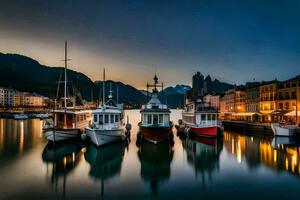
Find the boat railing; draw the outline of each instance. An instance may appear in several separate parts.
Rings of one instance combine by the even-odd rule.
[[[143,104],[142,109],[155,109],[153,108],[162,109],[167,109],[167,105],[161,104],[157,105],[153,104],[146,104],[148,105],[144,105]]]

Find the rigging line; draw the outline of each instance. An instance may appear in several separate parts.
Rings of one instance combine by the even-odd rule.
[[[59,84],[58,84],[56,92],[56,95],[55,99],[58,99],[58,95],[61,82],[62,75],[63,69],[60,74],[59,80]]]

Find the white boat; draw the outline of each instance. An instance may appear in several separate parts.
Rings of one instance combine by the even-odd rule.
[[[277,123],[272,123],[271,125],[272,131],[273,129],[274,136],[294,136],[295,134],[295,129],[296,127],[292,125],[286,125],[284,126]]]
[[[74,138],[79,137],[79,136],[90,123],[92,118],[92,111],[90,110],[82,110],[74,108],[73,109],[69,108],[68,109],[68,110],[61,109],[59,110],[55,110],[53,113],[54,118],[54,123],[48,120],[45,121],[43,125],[43,130],[46,137],[49,141],[53,142],[65,140]]]
[[[67,106],[67,71],[67,41],[65,44],[65,57],[64,80],[64,92],[63,103],[64,107],[57,109],[53,110],[53,121],[51,122],[45,119],[43,126],[43,130],[45,135],[50,142],[55,142],[62,141],[75,138],[79,136],[90,123],[91,122],[92,114],[91,110],[86,110],[76,106],[76,101],[74,97],[72,108]],[[43,114],[39,117],[45,117]]]
[[[197,136],[212,137],[217,137],[220,132],[222,131],[222,127],[218,122],[218,111],[210,105],[211,104],[204,101],[203,102],[203,98],[199,98],[195,100],[186,100],[186,103],[184,111],[182,113],[182,124],[179,125],[179,128],[185,132],[191,135]]]
[[[28,118],[28,116],[27,115],[23,113],[18,113],[20,114],[14,114],[14,119],[17,120],[27,120]]]
[[[42,120],[42,119],[46,119],[50,117],[49,116],[48,114],[39,113],[41,114],[36,114],[35,117],[38,118]]]
[[[115,102],[112,97],[112,90],[110,90],[109,100],[105,103],[105,69],[102,77],[104,77],[103,86],[103,90],[102,105],[96,109],[92,111],[93,120],[89,127],[84,130],[88,138],[89,137],[91,142],[95,144],[96,146],[100,146],[109,143],[126,139],[124,128],[122,124],[123,110],[123,105]]]

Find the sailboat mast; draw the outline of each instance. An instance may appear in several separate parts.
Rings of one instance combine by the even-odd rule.
[[[65,77],[64,86],[64,105],[66,110],[67,108],[67,41],[65,41],[65,60],[64,58],[65,64],[65,72],[64,77],[65,75],[64,79]]]
[[[103,88],[103,92],[102,95],[103,93],[102,101],[102,105],[106,104],[105,103],[105,69],[104,67],[103,74],[103,83],[102,84]]]

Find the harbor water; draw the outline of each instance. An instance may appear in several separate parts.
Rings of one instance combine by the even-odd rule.
[[[50,145],[42,134],[42,121],[37,119],[18,121],[11,119],[0,119],[0,199],[155,199],[263,199],[299,199],[300,183],[300,143],[296,139],[274,138],[251,133],[243,134],[225,131],[223,139],[216,140],[205,138],[187,138],[178,136],[174,127],[174,146],[164,143],[156,145],[149,143],[143,143],[140,147],[136,145],[137,124],[140,119],[139,110],[129,110],[124,113],[129,116],[132,125],[131,140],[127,143],[116,143],[97,148],[93,145],[75,141],[62,144]],[[172,110],[171,119],[175,124],[181,116],[181,110]]]

